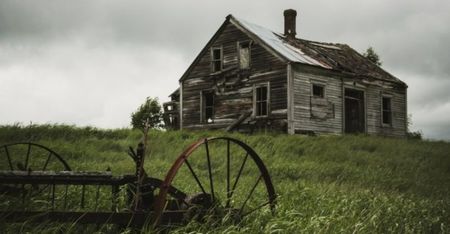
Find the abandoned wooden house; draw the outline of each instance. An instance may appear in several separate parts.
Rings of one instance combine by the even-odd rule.
[[[275,33],[265,28],[229,15],[179,80],[180,87],[170,95],[172,101],[164,104],[167,125],[175,129],[226,129],[230,130],[261,129],[285,132],[291,134],[300,133],[305,134],[330,133],[334,134],[349,133],[362,133],[393,136],[405,136],[407,125],[407,85],[372,62],[347,45],[318,42],[296,38],[296,10],[284,10],[284,34]]]

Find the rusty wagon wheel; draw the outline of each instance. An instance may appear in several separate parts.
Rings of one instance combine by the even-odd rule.
[[[26,173],[34,171],[46,172],[47,171],[71,171],[70,167],[64,159],[59,154],[47,147],[39,144],[27,142],[19,142],[15,143],[11,143],[0,146],[0,173],[18,173],[22,172]],[[33,186],[12,184],[10,185],[6,185],[0,186],[0,193],[14,196],[18,194],[26,195],[31,197],[41,193],[49,187],[49,185],[42,186],[32,185]]]
[[[176,209],[185,210],[185,219],[202,219],[206,217],[228,217],[235,221],[239,221],[248,215],[261,209],[269,209],[274,212],[276,200],[276,194],[268,171],[258,154],[250,147],[241,141],[228,137],[204,138],[189,146],[175,161],[166,176],[155,201],[154,208],[153,222],[156,226],[161,222],[165,223],[162,217],[164,212],[173,210],[170,205],[170,201],[174,199],[168,194],[170,186],[174,186],[186,193],[187,196]]]

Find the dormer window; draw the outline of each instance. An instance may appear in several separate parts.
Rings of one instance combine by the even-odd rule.
[[[215,47],[211,49],[211,66],[212,72],[218,72],[222,70],[223,60],[223,52],[221,47]]]
[[[238,51],[239,65],[240,69],[248,69],[250,66],[250,42],[246,41],[248,42],[239,42],[238,45]]]

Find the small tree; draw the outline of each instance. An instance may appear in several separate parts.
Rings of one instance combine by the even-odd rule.
[[[161,106],[156,98],[147,97],[145,102],[134,112],[131,115],[131,123],[132,127],[137,129],[144,130],[146,122],[147,122],[149,128],[159,128],[163,127],[162,118],[162,113]]]
[[[382,64],[378,55],[374,50],[372,47],[369,47],[363,55],[365,57],[371,61],[375,64],[379,66],[383,65]]]

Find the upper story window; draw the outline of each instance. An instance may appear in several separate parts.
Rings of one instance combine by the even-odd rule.
[[[323,85],[313,84],[312,87],[312,96],[318,98],[324,98],[325,96],[324,87]]]
[[[238,49],[239,65],[240,69],[248,69],[250,66],[250,42],[239,42],[238,45]]]
[[[269,103],[268,99],[269,97],[268,87],[266,86],[260,86],[255,88],[255,116],[267,116],[269,107],[268,105]]]
[[[389,97],[382,97],[382,123],[387,125],[391,125],[392,123],[392,111],[391,98]]]
[[[221,47],[215,47],[211,49],[211,66],[212,72],[217,72],[222,70],[223,60],[223,52]]]

